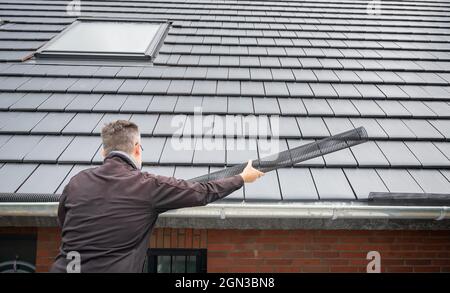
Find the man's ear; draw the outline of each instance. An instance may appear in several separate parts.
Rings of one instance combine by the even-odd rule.
[[[105,158],[106,156],[104,148],[102,146],[101,153],[102,157]]]
[[[134,154],[135,156],[139,156],[139,155],[141,151],[140,145],[138,144],[137,143],[134,147]]]

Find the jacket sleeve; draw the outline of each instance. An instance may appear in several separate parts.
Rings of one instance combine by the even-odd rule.
[[[220,179],[204,183],[193,182],[162,176],[152,175],[147,173],[143,175],[155,184],[152,189],[152,200],[154,208],[159,212],[186,207],[202,206],[222,198],[230,194],[244,185],[244,181],[240,175],[233,176],[228,178]]]
[[[67,195],[67,193],[68,185],[66,185],[63,191],[59,200],[58,211],[58,223],[61,228],[63,227],[66,215],[66,211],[65,202]]]

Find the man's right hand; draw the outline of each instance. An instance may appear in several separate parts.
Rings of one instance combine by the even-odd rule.
[[[252,162],[253,161],[249,160],[247,165],[240,175],[243,179],[245,183],[249,183],[253,182],[260,177],[264,175],[264,173],[252,167]]]

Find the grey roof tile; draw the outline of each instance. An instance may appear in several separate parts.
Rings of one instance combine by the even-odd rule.
[[[202,109],[204,113],[221,113],[223,114],[228,113],[228,98],[226,97],[217,97],[211,96],[209,97],[204,97],[202,105]]]
[[[390,192],[395,193],[423,193],[423,191],[410,174],[409,174],[407,170],[389,169],[377,169],[377,172]]]
[[[278,104],[277,99],[273,98],[254,98],[253,100],[253,104],[255,112],[255,114],[279,114],[280,112]]]
[[[433,117],[437,116],[428,105],[428,103],[425,103],[421,101],[400,101],[401,104],[411,113],[413,117]],[[443,103],[441,104],[445,104],[441,106],[445,106],[447,104]],[[432,103],[440,103],[438,102],[429,102]],[[450,111],[450,107],[449,105],[449,109]]]
[[[184,126],[184,122],[186,119],[186,115],[177,115],[177,116],[161,114],[157,122],[153,132],[154,135],[172,135],[177,131],[179,132],[176,133],[181,134],[182,131]],[[173,123],[176,122],[178,123]]]
[[[167,90],[167,94],[174,95],[187,95],[191,94],[192,89],[194,81],[192,80],[172,80],[168,89]]]
[[[276,136],[285,137],[300,138],[301,136],[300,130],[296,121],[295,117],[272,117],[274,116],[270,117],[272,128],[272,134]],[[277,121],[277,126],[279,127],[274,127],[274,120]]]
[[[385,98],[385,96],[375,85],[371,84],[356,84],[355,86],[357,89],[361,94],[363,98]]]
[[[314,96],[314,95],[310,87],[307,83],[293,83],[289,82],[285,84],[287,85],[289,91],[289,95],[293,97],[310,97]]]
[[[446,139],[450,138],[450,120],[430,120],[430,122]]]
[[[179,97],[179,98],[175,107],[174,111],[178,113],[180,112],[185,113],[194,113],[195,111],[199,112],[201,110],[203,99],[203,97],[200,97],[194,96],[192,97]]]
[[[125,80],[117,91],[119,93],[134,94],[138,94],[142,92],[147,83],[147,80],[143,79],[129,79]]]
[[[20,87],[23,84],[30,80],[30,77],[8,77],[4,79],[0,79],[0,90],[7,91],[13,91]]]
[[[411,119],[404,119],[403,121],[406,125],[418,138],[423,139],[428,139],[432,140],[437,139],[444,139],[443,135],[438,132],[427,120]]]
[[[215,81],[201,80],[196,80],[194,83],[192,90],[192,94],[195,95],[214,95],[216,92],[217,82]]]
[[[420,162],[417,159],[414,155],[403,142],[393,141],[385,142],[387,141],[378,141],[377,144],[391,165],[391,166],[400,167],[421,166]]]
[[[152,79],[154,80],[149,80],[142,92],[148,94],[166,94],[168,88],[170,83],[170,80],[156,80]]]
[[[315,97],[320,97],[329,98],[338,97],[338,95],[334,89],[333,88],[331,84],[319,83],[311,83],[309,84],[313,92]]]
[[[190,165],[192,162],[195,147],[195,143],[196,139],[187,137],[179,137],[173,136],[175,137],[168,138],[165,145],[160,159],[160,163],[165,164],[186,164]]]
[[[212,164],[225,165],[225,157],[226,151],[225,146],[226,146],[224,138],[218,138],[206,137],[201,139],[197,139],[196,142],[193,160],[193,164],[197,165],[208,165]]]
[[[254,113],[253,100],[252,98],[242,97],[232,97],[228,98],[228,113],[232,114],[239,113],[253,114]]]
[[[318,198],[317,191],[309,169],[305,168],[293,168],[289,169],[277,169],[279,180],[282,196],[284,201],[309,200],[317,200]],[[298,182],[302,182],[301,188],[299,185],[298,187]]]
[[[87,93],[91,93],[96,86],[102,81],[102,79],[96,78],[81,78],[71,86],[68,90],[70,92]]]
[[[272,76],[274,80],[289,81],[294,81],[295,79],[294,74],[293,76],[292,70],[288,69],[278,69],[275,68],[271,69]]]
[[[77,111],[90,111],[100,99],[103,96],[99,94],[79,94],[67,105],[66,110]]]
[[[139,126],[139,130],[141,134],[146,135],[151,135],[156,124],[158,117],[158,115],[150,114],[133,114],[129,120],[135,123]]]
[[[281,195],[278,182],[278,177],[276,172],[265,173],[265,176],[264,176],[254,183],[245,185],[245,201],[277,201],[281,200]]]
[[[350,118],[350,120],[355,128],[357,128],[363,126],[366,130],[370,138],[384,139],[388,137],[387,133],[383,130],[383,128],[379,125],[375,119],[357,118]]]
[[[386,133],[388,134],[389,138],[416,138],[416,135],[412,132],[411,131],[402,120],[398,119],[377,119],[377,121]]]
[[[405,142],[407,146],[424,167],[437,167],[450,166],[450,161],[439,149],[434,146],[432,142]]]
[[[37,108],[45,101],[49,98],[50,94],[46,93],[29,93],[25,95],[19,100],[14,104],[10,106],[10,109],[19,110],[34,110]]]
[[[173,176],[178,179],[188,180],[189,179],[208,174],[209,172],[207,167],[202,167],[182,166],[176,166],[175,171]]]
[[[154,96],[147,110],[149,112],[157,112],[155,113],[164,112],[173,112],[174,109],[178,99],[178,97],[174,96]]]
[[[100,137],[88,136],[76,136],[73,140],[61,155],[58,160],[58,162],[63,163],[90,163],[92,159],[101,145],[101,141]]]
[[[321,200],[350,200],[355,199],[355,196],[345,176],[345,175],[341,169],[311,169],[312,174],[319,196]]]
[[[51,112],[46,115],[42,120],[40,120],[38,124],[31,129],[31,133],[39,134],[46,133],[59,134],[64,128],[71,120],[76,114],[74,113],[61,113]]]
[[[175,167],[173,166],[157,166],[151,165],[153,166],[143,166],[142,170],[143,172],[147,172],[151,174],[154,174],[158,176],[162,176],[171,177],[174,175]]]
[[[141,113],[146,112],[149,105],[152,100],[153,96],[149,95],[129,95],[125,101],[120,108],[121,113],[122,112],[128,112]]]
[[[102,118],[104,114],[92,113],[78,113],[62,131],[63,134],[82,134],[91,133],[96,126]]]
[[[282,114],[285,115],[303,115],[307,114],[307,112],[302,100],[297,98],[281,98],[277,100]]]
[[[102,96],[102,97],[94,107],[93,110],[96,111],[108,112],[117,111],[119,110],[125,101],[127,97],[127,95],[120,95],[106,94]]]
[[[166,138],[154,137],[144,137],[142,138],[141,139],[141,143],[144,150],[142,153],[142,159],[143,163],[148,164],[148,163],[153,164],[158,163],[166,141]]]
[[[4,144],[0,149],[0,160],[4,162],[17,162],[22,160],[44,136],[33,135],[25,136],[19,135],[15,135]]]
[[[376,102],[381,109],[386,113],[387,117],[408,117],[412,116],[410,112],[401,104],[397,101],[387,101],[381,100],[383,101],[376,101]]]
[[[437,170],[408,170],[415,180],[421,187],[426,193],[444,194],[448,194],[450,187],[450,182]]]
[[[33,173],[24,183],[17,192],[20,193],[45,193],[54,193],[62,182],[71,169],[73,165],[51,165],[41,164]]]
[[[227,161],[227,165],[231,165],[243,163],[250,159],[254,159],[258,158],[257,151],[257,145],[256,140],[252,139],[236,138],[237,139],[228,138],[226,141],[226,148],[227,152],[226,157]]]
[[[313,71],[317,78],[319,82],[338,82],[340,81],[337,75],[331,70],[313,70]]]
[[[127,67],[122,67],[115,77],[120,78],[136,78],[140,75],[143,70],[143,68],[141,67],[137,67],[125,66]]]
[[[242,81],[244,82],[241,82],[241,95],[246,96],[265,96],[265,93],[264,86],[263,82],[246,81]]]
[[[361,95],[353,85],[349,84],[333,84],[333,87],[337,94],[340,98],[359,98],[362,96]]]
[[[102,66],[98,68],[98,70],[93,73],[92,76],[99,77],[115,77],[121,68],[122,67],[112,66]]]
[[[5,110],[9,109],[10,106],[14,104],[22,98],[25,94],[23,93],[11,93],[7,92],[5,93],[1,93],[0,96],[0,108],[1,110]]]
[[[317,81],[317,77],[314,74],[312,70],[308,69],[293,69],[292,71],[294,75],[296,80],[299,81],[309,82],[312,81]]]
[[[360,114],[353,104],[352,104],[351,100],[343,99],[329,99],[327,101],[333,112],[335,116],[360,116]]]
[[[358,199],[367,199],[371,192],[389,192],[381,179],[375,170],[371,169],[352,169],[348,168],[343,170],[344,171]]]
[[[46,116],[47,113],[43,112],[20,112],[18,116],[15,117],[15,119],[11,119],[8,123],[6,123],[2,126],[0,131],[4,133],[6,132],[15,133],[27,133]]]
[[[72,101],[77,95],[76,94],[58,93],[54,93],[47,99],[41,104],[38,107],[39,110],[50,111],[61,111],[65,109]]]
[[[297,121],[301,131],[303,139],[304,138],[308,138],[313,137],[311,138],[324,137],[329,136],[330,134],[322,118],[316,117],[297,117]]]
[[[272,80],[272,73],[270,69],[264,68],[250,68],[250,75],[252,80]]]
[[[351,150],[358,163],[358,166],[363,167],[389,167],[390,165],[388,161],[380,149],[374,141],[369,141],[369,142],[351,147]]]
[[[240,82],[236,81],[223,81],[219,80],[217,83],[217,95],[234,96],[239,96],[241,93],[240,86]]]
[[[311,116],[326,115],[332,115],[334,114],[326,99],[304,99],[303,102],[309,115]]]
[[[0,193],[14,193],[22,184],[36,168],[38,166],[35,164],[18,164],[8,163],[3,166],[0,170],[0,182],[3,182],[0,185]]]
[[[58,158],[73,139],[73,137],[69,136],[46,136],[24,157],[23,161],[26,162],[52,163],[56,163]]]

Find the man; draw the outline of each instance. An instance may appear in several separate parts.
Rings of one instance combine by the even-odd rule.
[[[102,132],[104,162],[102,166],[85,170],[74,176],[65,187],[60,200],[58,211],[58,218],[62,231],[62,241],[59,253],[50,272],[67,272],[68,268],[77,271],[76,266],[72,267],[74,261],[80,261],[79,272],[142,272],[150,235],[159,214],[168,210],[196,206],[202,206],[222,198],[242,187],[244,183],[251,183],[264,174],[253,168],[250,161],[242,173],[233,177],[202,183],[195,183],[168,177],[155,175],[141,171],[142,157],[142,148],[140,142],[140,134],[137,125],[129,121],[119,120],[105,125]]]

